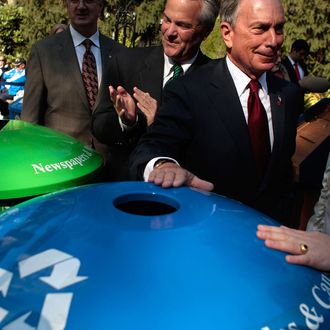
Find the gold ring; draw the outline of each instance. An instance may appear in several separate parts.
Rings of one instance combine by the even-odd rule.
[[[300,248],[301,254],[306,254],[308,251],[308,246],[305,244],[300,244]]]

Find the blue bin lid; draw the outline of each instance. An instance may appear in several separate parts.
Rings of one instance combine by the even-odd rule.
[[[140,182],[126,182],[88,185],[38,197],[11,208],[0,215],[1,264],[0,273],[0,329],[72,330],[97,329],[126,330],[139,329],[148,330],[195,329],[268,330],[291,329],[330,329],[330,311],[329,306],[330,278],[320,272],[306,267],[288,264],[284,260],[284,253],[266,248],[263,242],[256,237],[256,227],[259,223],[278,224],[273,220],[239,203],[212,193],[206,193],[184,187],[173,189],[162,189],[152,184]]]

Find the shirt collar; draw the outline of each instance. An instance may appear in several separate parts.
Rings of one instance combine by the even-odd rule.
[[[296,62],[292,59],[290,55],[287,56],[292,65],[294,65]]]
[[[173,73],[171,71],[172,68],[175,63],[173,60],[164,53],[164,77],[166,77]],[[187,61],[186,61],[180,64],[184,72],[185,73],[194,62],[198,55],[199,51],[198,51],[196,55]]]
[[[251,79],[250,77],[249,77],[243,72],[230,60],[228,56],[226,56],[226,63],[229,71],[233,79],[239,98],[244,93]],[[268,90],[266,78],[266,72],[264,72],[259,78],[258,80],[265,95],[269,94],[268,93]]]
[[[86,37],[82,35],[77,31],[74,29],[72,25],[69,26],[70,31],[73,41],[74,47],[76,47],[82,44],[82,43],[86,38]],[[97,30],[92,36],[87,39],[89,39],[93,42],[94,46],[100,48],[99,35],[99,30]]]

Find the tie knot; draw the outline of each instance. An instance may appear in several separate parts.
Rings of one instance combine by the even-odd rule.
[[[182,76],[183,70],[182,66],[178,63],[175,63],[172,68],[173,68],[173,78],[176,78],[180,76],[181,74]]]
[[[86,51],[90,51],[91,47],[93,44],[93,43],[90,39],[86,39],[81,43],[85,46],[86,50]]]
[[[259,84],[258,80],[251,80],[249,83],[249,87],[251,92],[256,93],[254,92],[258,92],[259,88]]]

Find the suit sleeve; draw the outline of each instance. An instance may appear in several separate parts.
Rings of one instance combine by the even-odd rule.
[[[102,87],[99,105],[98,106],[93,113],[92,118],[92,131],[94,136],[101,142],[108,145],[113,145],[117,141],[121,140],[122,133],[121,128],[119,124],[118,117],[114,107],[111,101],[109,91],[109,85],[115,85],[118,78],[117,61],[115,55],[110,62],[108,71],[103,73],[104,78],[106,82],[103,82]]]
[[[40,56],[38,51],[37,46],[33,46],[31,52],[27,65],[26,78],[24,96],[23,109],[21,119],[27,121],[39,124],[43,124],[45,112],[47,108],[47,93],[46,89],[40,60]]]
[[[146,164],[152,159],[156,157],[167,157],[175,159],[180,163],[184,163],[182,156],[187,145],[192,138],[193,115],[189,105],[191,96],[188,95],[184,85],[182,82],[175,81],[164,90],[164,97],[162,106],[158,110],[154,123],[148,128],[146,133],[141,137],[137,146],[131,155],[130,160],[130,174],[132,179],[143,180],[143,171]]]
[[[100,100],[100,104],[94,112],[92,118],[92,131],[94,136],[101,142],[110,146],[129,146],[131,147],[136,144],[137,139],[145,132],[146,121],[142,113],[138,111],[138,122],[130,131],[122,131],[118,118],[118,116],[110,98],[108,87],[111,85],[116,88],[120,85],[127,88],[122,78],[120,69],[125,66],[123,64],[118,62],[120,57],[122,57],[122,53],[117,54],[119,55],[113,57],[112,61],[110,63],[109,70],[106,74],[110,77],[106,84],[103,88]],[[132,94],[131,90],[128,91]]]

